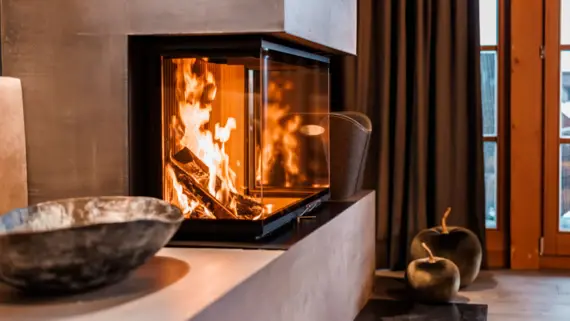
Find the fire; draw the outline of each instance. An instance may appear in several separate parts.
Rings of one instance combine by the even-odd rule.
[[[178,106],[178,120],[175,115],[172,123],[176,127],[178,149],[186,148],[194,154],[207,167],[208,177],[207,188],[208,192],[229,209],[236,213],[236,202],[231,193],[238,194],[235,185],[236,174],[230,167],[230,161],[224,145],[229,141],[232,130],[236,129],[236,120],[230,117],[226,120],[226,124],[215,123],[213,132],[209,130],[212,107],[212,103],[216,97],[217,88],[213,74],[209,71],[205,60],[198,60],[194,58],[172,59],[176,67],[176,98]],[[179,205],[184,211],[190,211],[196,208],[196,201],[188,202],[188,198],[177,180],[176,175],[170,175],[172,185],[177,194],[176,198]]]
[[[175,110],[170,117],[170,139],[174,153],[165,166],[165,182],[170,195],[165,195],[171,202],[181,208],[186,217],[261,220],[275,210],[272,204],[264,204],[254,198],[240,194],[236,185],[237,175],[230,165],[241,167],[240,161],[231,162],[226,146],[231,140],[232,132],[238,128],[236,118],[227,117],[220,122],[211,123],[212,105],[216,98],[217,91],[216,78],[209,68],[215,71],[205,59],[185,58],[173,59],[175,87]],[[277,168],[283,168],[284,175],[277,180],[279,186],[292,187],[300,178],[300,173],[298,153],[299,145],[297,134],[302,124],[301,116],[289,113],[290,108],[282,102],[284,91],[292,89],[293,84],[289,81],[280,86],[270,81],[268,91],[271,102],[265,107],[264,126],[262,134],[262,147],[257,147],[257,161],[256,176],[258,183],[265,185],[270,182],[272,173]]]
[[[257,167],[256,178],[257,182],[264,185],[270,184],[270,177],[276,163],[280,160],[285,171],[285,187],[291,187],[300,174],[298,152],[299,142],[296,135],[301,125],[301,117],[298,115],[290,115],[288,106],[282,104],[283,91],[292,89],[292,83],[286,82],[281,88],[274,82],[269,83],[268,93],[271,103],[268,104],[265,117],[266,123],[263,133],[263,146],[258,156],[258,164],[262,165]]]
[[[174,172],[171,166],[168,166],[167,169],[173,188],[175,195],[172,195],[171,202],[182,210],[183,215],[187,218],[200,206],[200,203],[194,199],[190,200],[188,196],[184,193],[182,185],[178,181]],[[216,218],[206,207],[201,207],[202,211],[206,218]]]

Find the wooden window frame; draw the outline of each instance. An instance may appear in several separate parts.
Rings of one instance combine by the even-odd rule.
[[[497,206],[497,227],[493,229],[486,229],[486,249],[488,260],[488,266],[492,268],[503,268],[507,266],[507,253],[506,230],[508,226],[507,222],[508,202],[506,202],[507,191],[505,187],[506,175],[507,171],[506,164],[506,130],[505,126],[506,114],[505,108],[506,104],[506,88],[505,83],[506,41],[506,0],[497,0],[497,19],[497,45],[482,45],[479,52],[492,51],[496,52],[497,58],[496,64],[497,74],[497,86],[496,90],[497,94],[496,129],[495,136],[483,136],[483,142],[496,142],[497,186],[496,194]]]
[[[545,71],[544,82],[544,108],[545,112],[544,129],[544,199],[543,254],[547,256],[570,256],[570,232],[559,232],[560,204],[560,144],[570,144],[570,138],[560,138],[560,65],[561,51],[570,49],[570,44],[562,45],[560,37],[560,28],[561,0],[555,1],[545,1],[545,30],[544,41],[545,45],[544,64]]]

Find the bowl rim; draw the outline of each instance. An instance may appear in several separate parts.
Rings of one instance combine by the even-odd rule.
[[[88,197],[79,197],[56,199],[37,203],[24,207],[16,208],[4,213],[0,214],[0,218],[11,214],[14,212],[32,208],[37,206],[61,203],[73,201],[78,201],[94,199],[112,200],[115,199],[144,199],[163,204],[169,209],[165,212],[170,212],[169,214],[177,215],[177,217],[171,219],[158,215],[150,219],[148,218],[138,218],[117,222],[101,222],[90,224],[74,224],[68,227],[61,227],[45,229],[29,230],[31,229],[17,230],[8,230],[0,231],[0,237],[6,236],[17,235],[49,233],[66,230],[72,230],[84,228],[95,227],[103,225],[126,224],[136,222],[158,222],[170,224],[179,224],[184,220],[184,216],[181,210],[176,206],[161,199],[147,196],[100,196]]]

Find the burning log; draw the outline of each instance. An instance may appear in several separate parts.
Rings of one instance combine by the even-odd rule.
[[[173,159],[179,163],[182,164],[190,164],[192,163],[197,166],[204,172],[208,173],[208,167],[186,147],[183,147],[180,151],[173,155]]]
[[[186,216],[185,217],[185,218],[190,219],[211,219],[212,217],[206,212],[206,208],[202,206],[197,206],[197,207],[193,209],[193,211]]]
[[[183,148],[173,156],[171,161],[178,175],[178,181],[187,188],[189,192],[195,195],[199,195],[200,201],[206,203],[215,205],[211,207],[207,206],[217,218],[228,218],[251,219],[260,215],[263,211],[263,204],[250,197],[229,191],[231,200],[235,201],[236,209],[236,213],[233,213],[205,189],[209,180],[209,171],[207,166],[187,148]],[[216,177],[216,190],[223,184],[221,178]],[[224,208],[222,211],[218,207]]]
[[[184,188],[184,192],[192,196],[199,201],[199,203],[212,212],[217,219],[233,219],[237,218],[236,215],[229,210],[214,197],[207,192],[193,175],[189,174],[183,169],[176,162],[172,162],[172,167],[178,181]]]

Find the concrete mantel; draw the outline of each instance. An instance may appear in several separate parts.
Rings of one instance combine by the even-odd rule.
[[[26,129],[29,198],[32,203],[56,198],[92,195],[123,195],[129,193],[129,150],[128,35],[259,34],[270,34],[335,54],[356,54],[356,34],[357,0],[79,0],[0,0],[0,54],[3,75],[22,79]]]
[[[15,41],[14,35],[24,35],[32,29],[43,29],[46,35],[53,31],[57,31],[60,37],[73,36],[136,35],[170,35],[267,33],[288,37],[314,45],[330,51],[356,54],[356,34],[357,0],[218,0],[214,1],[208,0],[58,0],[48,3],[42,0],[2,0],[3,19],[5,23],[4,41],[8,47]]]

